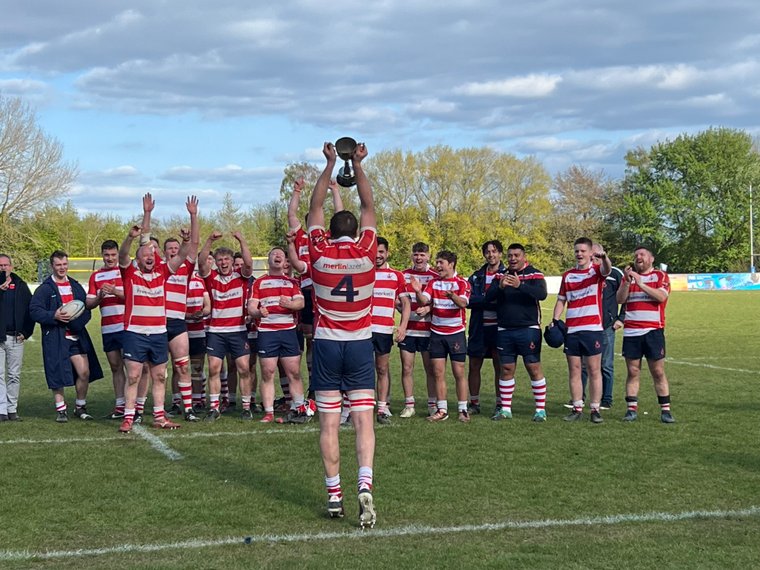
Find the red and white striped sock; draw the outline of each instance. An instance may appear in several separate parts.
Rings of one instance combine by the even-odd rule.
[[[371,467],[365,466],[360,466],[358,473],[358,489],[361,493],[362,490],[372,490],[373,482],[373,471]]]
[[[533,393],[535,403],[535,407],[536,411],[545,410],[546,397],[547,391],[547,386],[545,378],[535,381],[531,381],[531,385]]]
[[[56,412],[61,413],[65,413],[67,410],[67,406],[64,400],[59,402],[55,402],[55,404]]]
[[[136,412],[142,414],[144,411],[145,405],[147,398],[145,397],[140,397],[136,399],[136,406],[135,408]]]
[[[213,410],[219,410],[220,402],[220,394],[211,394],[210,397],[210,409]]]
[[[163,406],[154,406],[153,409],[153,415],[154,421],[159,422],[161,422],[165,420],[165,412]]]
[[[511,412],[512,399],[515,388],[515,382],[514,378],[509,379],[499,379],[499,391],[502,410],[503,409]]]
[[[243,396],[241,397],[242,403],[242,409],[245,410],[250,410],[251,408],[251,400],[250,396]]]
[[[121,397],[123,398],[116,398],[114,410],[117,413],[125,413],[125,398]]]
[[[408,407],[414,407],[415,405],[415,400],[414,396],[409,396],[411,397],[405,397],[405,406]]]
[[[185,411],[190,411],[192,408],[192,386],[191,382],[186,384],[179,384],[181,399],[182,404]]]
[[[325,477],[325,484],[328,496],[332,497],[336,497],[342,500],[342,490],[341,486],[340,475],[338,475],[331,477]]]

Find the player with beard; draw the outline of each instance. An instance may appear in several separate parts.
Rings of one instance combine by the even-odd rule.
[[[134,419],[139,382],[146,362],[152,382],[154,428],[163,429],[177,429],[178,425],[166,418],[164,407],[166,373],[168,358],[168,344],[166,321],[166,281],[185,261],[188,255],[194,254],[190,236],[197,230],[198,199],[192,195],[185,204],[190,217],[192,229],[182,232],[182,243],[177,256],[165,263],[160,263],[156,254],[156,246],[143,235],[133,263],[129,253],[133,240],[141,235],[141,226],[133,226],[121,246],[119,253],[119,265],[121,269],[125,295],[125,315],[124,356],[127,366],[127,377],[125,415],[119,431],[127,434],[131,431]]]
[[[638,416],[638,395],[640,383],[641,361],[645,356],[653,381],[661,411],[661,421],[668,424],[676,422],[671,413],[669,383],[664,369],[665,351],[665,310],[670,292],[670,282],[667,273],[653,267],[655,257],[647,246],[638,246],[634,252],[633,266],[626,267],[617,295],[617,302],[626,304],[622,352],[627,366],[626,391],[627,410],[623,421],[635,421]]]
[[[408,297],[404,294],[406,287],[404,274],[389,267],[387,261],[389,256],[388,241],[382,237],[377,237],[378,246],[375,260],[376,276],[373,292],[372,315],[372,336],[375,358],[375,365],[377,377],[377,421],[381,424],[389,424],[392,415],[389,407],[390,393],[390,376],[389,363],[395,325],[395,313],[397,306],[401,306],[401,319],[396,334],[396,342],[402,342],[405,337],[410,314],[410,305]]]

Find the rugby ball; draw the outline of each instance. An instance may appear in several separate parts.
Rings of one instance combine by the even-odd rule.
[[[82,315],[85,310],[85,305],[82,301],[78,300],[73,300],[61,306],[61,312],[69,317],[69,320],[73,320],[77,318]]]

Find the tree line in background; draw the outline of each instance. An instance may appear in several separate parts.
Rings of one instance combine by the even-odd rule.
[[[385,151],[370,155],[365,168],[374,188],[379,234],[389,239],[393,267],[407,266],[411,245],[419,240],[430,244],[432,253],[448,248],[459,256],[458,272],[466,276],[482,264],[481,243],[491,239],[525,244],[531,262],[548,274],[557,274],[574,264],[572,244],[577,237],[588,236],[603,243],[616,263],[626,263],[635,244],[647,243],[658,258],[676,272],[748,271],[750,263],[750,186],[760,181],[760,156],[751,136],[743,131],[726,128],[715,128],[629,151],[625,157],[625,177],[615,181],[602,172],[575,165],[553,177],[535,157],[520,158],[488,148],[431,147],[419,152]],[[64,198],[76,177],[76,166],[62,162],[62,145],[42,132],[32,109],[19,100],[0,97],[0,248],[13,256],[17,270],[28,279],[36,277],[36,263],[58,248],[74,256],[98,256],[104,239],[122,240],[133,220],[122,220],[106,213],[81,214]],[[311,188],[321,172],[321,165],[298,163],[286,165],[278,200],[243,208],[228,193],[218,211],[202,213],[202,237],[215,229],[243,231],[254,255],[264,256],[273,245],[283,245],[287,226],[287,206],[295,180],[303,175]],[[153,233],[161,239],[176,235],[184,220],[178,203],[178,215],[156,220]],[[354,189],[342,189],[344,207],[358,211]],[[304,220],[310,195],[307,191],[298,210]]]

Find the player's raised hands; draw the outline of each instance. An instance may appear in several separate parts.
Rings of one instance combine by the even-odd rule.
[[[186,203],[186,208],[190,215],[197,215],[198,211],[198,198],[195,196],[188,196]]]
[[[364,143],[359,143],[356,147],[352,156],[352,161],[359,164],[362,160],[368,156],[368,151]]]
[[[333,143],[329,142],[325,142],[323,146],[323,153],[328,162],[332,162],[334,163],[337,159],[337,152]]]
[[[152,212],[155,206],[155,202],[151,194],[152,193],[147,193],[143,196],[142,200],[143,212]]]

